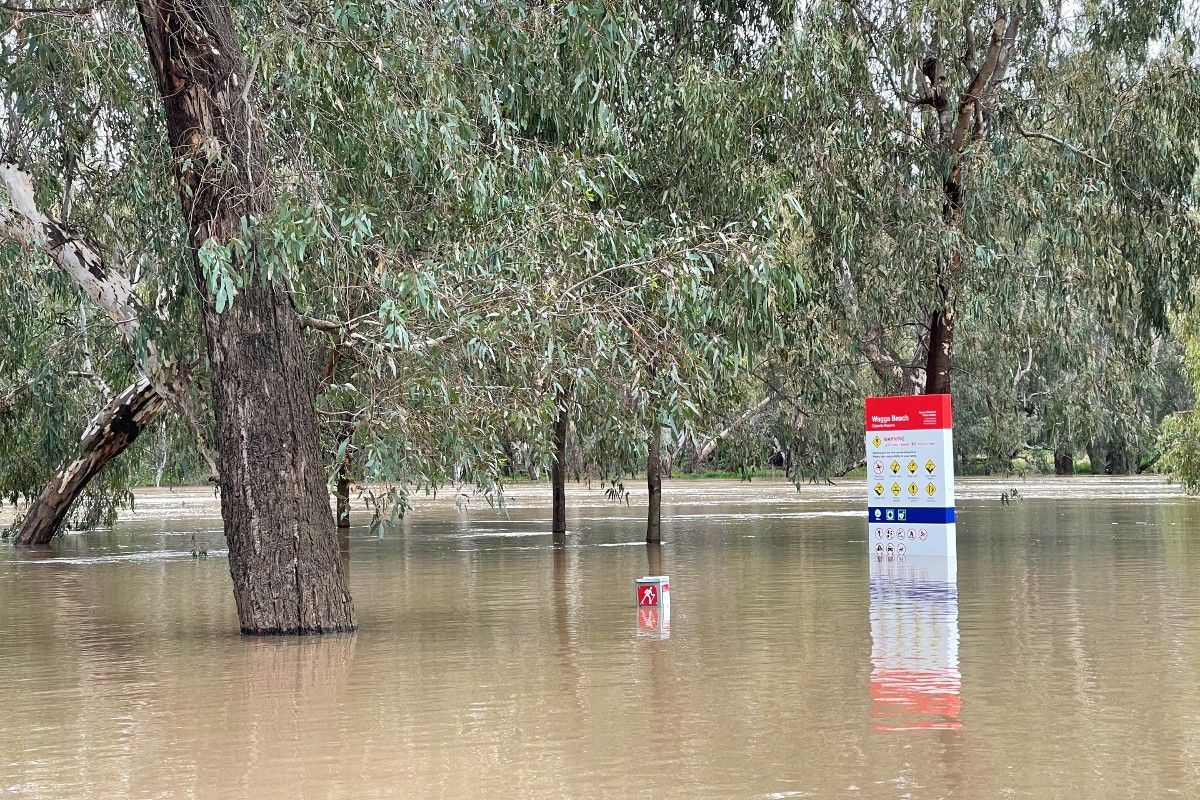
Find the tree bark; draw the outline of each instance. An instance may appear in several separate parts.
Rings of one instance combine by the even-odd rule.
[[[569,423],[569,405],[566,391],[560,389],[557,395],[557,413],[553,430],[554,462],[552,466],[552,527],[553,543],[557,546],[565,545],[566,529],[566,504],[565,489],[567,465],[567,443]]]
[[[1073,475],[1075,471],[1074,466],[1074,457],[1072,452],[1066,448],[1056,448],[1054,455],[1055,475]]]
[[[43,250],[71,280],[88,295],[120,333],[124,346],[134,357],[143,376],[160,397],[173,403],[193,430],[198,448],[208,464],[213,478],[217,477],[216,463],[207,444],[200,418],[191,401],[186,374],[163,358],[154,339],[142,337],[141,308],[129,279],[105,262],[96,246],[38,207],[32,175],[14,163],[0,163],[0,180],[9,195],[9,205],[0,206],[0,235],[24,247]],[[57,504],[67,503],[68,507],[85,490],[87,481],[131,444],[118,432],[113,442],[95,441],[88,454],[89,468],[85,473],[77,473],[74,462],[60,468],[45,486],[40,497]],[[49,543],[64,515],[39,512],[30,522],[29,543]],[[74,476],[87,475],[80,484],[77,477],[65,483],[62,477],[69,473]],[[46,531],[42,526],[51,522],[57,527]],[[63,487],[70,488],[69,496],[62,495]],[[100,417],[112,409],[107,408],[98,413]]]
[[[656,420],[652,425],[649,440],[647,463],[647,481],[648,495],[646,541],[651,544],[661,542],[661,505],[662,483],[661,430]]]
[[[1091,473],[1095,475],[1100,474],[1105,474],[1108,466],[1107,450],[1106,443],[1102,440],[1098,439],[1094,439],[1087,442],[1086,449],[1091,467]]]
[[[114,397],[91,422],[82,439],[79,455],[71,462],[57,471],[28,510],[14,539],[14,544],[21,546],[39,546],[48,544],[58,531],[73,505],[83,492],[91,479],[107,464],[125,450],[166,407],[166,403],[147,379],[143,378]]]
[[[263,151],[262,124],[255,119],[249,99],[252,88],[230,8],[226,0],[137,0],[150,60],[166,115],[166,127],[203,305],[204,328],[211,371],[220,476],[221,504],[236,604],[242,631],[248,634],[298,634],[346,631],[355,629],[352,604],[328,499],[323,455],[319,448],[314,379],[302,336],[301,322],[286,290],[269,277],[253,235],[253,222],[269,213],[271,200]],[[200,260],[201,249],[211,244],[226,248],[237,238],[245,247],[227,251],[228,269],[243,276],[246,285],[231,306],[219,312]]]
[[[952,121],[950,111],[949,86],[940,57],[929,58],[923,68],[930,85],[929,104],[937,111],[939,136],[949,161],[949,167],[943,181],[942,223],[947,229],[962,232],[965,219],[965,196],[963,174],[969,142],[982,140],[990,115],[988,111],[997,88],[1003,81],[1018,29],[1018,14],[1015,8],[1000,12],[992,23],[990,40],[978,69],[971,69],[971,80],[959,95]],[[945,263],[938,266],[936,282],[936,304],[927,316],[929,347],[926,358],[925,394],[945,394],[950,392],[956,317],[956,297],[963,256],[961,248],[955,244]]]

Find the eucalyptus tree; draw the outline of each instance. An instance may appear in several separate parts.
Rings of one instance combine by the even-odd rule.
[[[792,147],[781,152],[797,166],[797,202],[806,220],[815,260],[829,264],[830,294],[859,321],[858,347],[882,378],[913,391],[947,392],[958,324],[973,306],[992,311],[994,335],[1003,335],[1014,304],[1046,282],[1072,287],[1072,302],[1094,303],[1097,316],[1144,311],[1147,323],[1162,323],[1164,304],[1184,296],[1195,267],[1194,229],[1187,219],[1188,181],[1197,160],[1191,144],[1195,127],[1194,21],[1181,3],[1120,4],[1100,10],[1055,3],[897,4],[886,1],[811,4],[797,17],[795,35],[780,47],[797,112],[779,114],[793,136]]]

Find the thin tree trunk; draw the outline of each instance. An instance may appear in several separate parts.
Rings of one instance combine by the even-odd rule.
[[[648,450],[647,465],[647,481],[648,495],[646,541],[651,544],[661,542],[661,504],[662,482],[661,443],[661,430],[656,420],[651,427]]]
[[[552,525],[553,543],[557,546],[565,545],[566,529],[566,501],[565,490],[567,466],[567,443],[569,423],[569,405],[566,391],[560,389],[557,395],[557,415],[554,423],[553,440],[555,457],[552,467]]]
[[[336,491],[336,512],[337,526],[339,530],[348,530],[350,527],[350,483],[344,472],[338,476]]]
[[[14,544],[22,546],[47,545],[58,531],[73,505],[85,490],[89,481],[113,459],[126,449],[166,407],[166,403],[147,379],[143,378],[120,393],[92,420],[82,439],[79,455],[71,462],[56,472],[27,512],[14,539]]]
[[[245,236],[244,225],[269,213],[272,201],[266,175],[261,123],[255,119],[249,100],[253,89],[228,3],[223,0],[138,0],[138,7],[150,60],[166,115],[166,125],[202,303],[216,423],[222,511],[235,599],[242,631],[251,634],[297,634],[347,631],[355,629],[352,604],[328,500],[323,452],[319,449],[314,379],[303,339],[301,323],[286,289],[269,277],[254,238]],[[242,274],[247,284],[230,306],[219,311],[199,258],[202,247],[226,247],[238,238],[246,249],[228,252],[228,270]]]

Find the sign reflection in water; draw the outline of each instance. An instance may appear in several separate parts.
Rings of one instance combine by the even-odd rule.
[[[903,563],[870,561],[870,614],[872,645],[870,687],[872,702],[872,729],[878,731],[957,730],[961,728],[961,678],[958,655],[959,634],[956,571],[956,561],[936,558],[916,558]]]

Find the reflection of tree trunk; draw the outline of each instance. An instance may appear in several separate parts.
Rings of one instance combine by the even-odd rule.
[[[89,481],[107,464],[127,448],[167,405],[148,380],[143,378],[117,395],[93,420],[84,434],[79,455],[71,462],[56,472],[25,515],[13,542],[18,545],[44,545],[50,542],[75,502],[87,487]]]
[[[560,389],[557,395],[557,411],[553,430],[554,462],[552,466],[552,527],[553,541],[555,545],[565,545],[566,529],[566,502],[565,489],[567,466],[567,445],[569,418],[568,398],[565,390]]]
[[[347,582],[350,580],[350,552],[351,552],[349,527],[345,528],[339,528],[337,536],[338,540],[339,555]]]
[[[662,559],[662,545],[658,542],[647,542],[647,548],[648,570],[647,575],[656,576],[663,574]]]
[[[1060,447],[1055,450],[1054,457],[1055,475],[1070,475],[1074,474],[1074,458],[1072,452],[1065,448]]]
[[[159,91],[202,310],[211,375],[219,458],[221,501],[235,599],[242,631],[251,634],[320,633],[355,629],[349,589],[341,566],[318,435],[314,380],[298,314],[284,285],[271,277],[253,230],[253,220],[269,215],[273,203],[261,124],[251,103],[253,79],[245,62],[228,0],[140,0],[137,4],[153,74]],[[230,288],[236,274],[246,282],[234,299]]]
[[[647,466],[647,476],[648,498],[646,538],[647,542],[655,543],[661,541],[661,497],[662,491],[661,430],[656,419],[651,427],[648,449]]]

